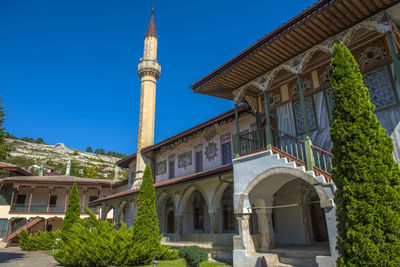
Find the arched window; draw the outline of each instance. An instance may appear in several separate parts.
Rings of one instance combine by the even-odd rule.
[[[197,230],[204,230],[204,206],[205,202],[203,197],[202,196],[199,192],[196,192],[193,199],[193,228]]]
[[[167,216],[166,221],[167,219],[167,233],[174,233],[175,231],[175,218],[173,201],[169,198],[166,202],[165,209],[165,213]]]
[[[223,230],[235,230],[235,220],[233,208],[233,188],[232,186],[228,186],[224,192],[221,199],[221,205],[223,220]]]

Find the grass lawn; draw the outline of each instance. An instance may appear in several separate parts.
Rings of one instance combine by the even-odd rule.
[[[177,259],[179,260],[165,261],[159,261],[157,267],[186,267],[186,264],[184,260],[182,259]],[[227,267],[231,266],[224,263],[216,262],[202,262],[201,264],[200,262],[200,267]],[[141,267],[153,267],[154,265],[152,264],[150,265],[145,265]]]

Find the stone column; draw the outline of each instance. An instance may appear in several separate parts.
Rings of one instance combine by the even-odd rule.
[[[183,232],[183,223],[184,215],[181,213],[176,213],[175,216],[175,231],[176,241],[180,241],[181,235]]]
[[[30,187],[30,194],[29,198],[28,211],[32,210],[31,209],[32,196],[33,194],[32,195],[33,191],[33,187]]]
[[[214,212],[209,212],[210,224],[210,234],[213,234],[218,232],[218,225],[216,217],[218,215]]]
[[[49,211],[49,206],[50,202],[49,204],[50,201],[52,190],[51,186],[49,189],[49,193],[48,198],[46,210],[47,214]]]
[[[325,216],[326,222],[326,226],[327,226],[329,242],[332,259],[333,259],[335,262],[338,257],[338,253],[336,249],[337,237],[337,230],[336,211],[336,206],[325,208],[324,209]]]
[[[66,188],[65,203],[64,209],[64,213],[65,213],[67,208],[68,200],[69,189],[67,188]]]
[[[250,234],[250,214],[238,214],[237,217],[238,223],[239,235],[234,237],[234,249],[237,250],[245,250],[247,254],[248,253],[254,253],[255,251],[254,245]]]
[[[273,234],[271,231],[271,224],[269,220],[270,214],[270,212],[265,211],[267,210],[261,210],[261,209],[256,211],[257,215],[258,223],[258,228],[260,235],[260,251],[264,252],[268,252],[270,248],[271,243]]]

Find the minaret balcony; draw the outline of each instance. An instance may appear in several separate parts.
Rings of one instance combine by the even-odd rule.
[[[156,60],[152,59],[146,59],[142,58],[138,65],[138,73],[140,77],[144,76],[145,75],[154,75],[156,79],[158,79],[160,75],[161,71],[161,67],[159,63]]]

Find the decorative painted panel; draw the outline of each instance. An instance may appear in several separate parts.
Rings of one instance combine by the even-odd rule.
[[[190,151],[178,155],[178,168],[186,167],[192,165],[192,151]]]
[[[298,134],[303,133],[304,133],[305,129],[304,128],[304,122],[301,104],[300,100],[299,100],[295,102],[294,103],[294,110],[296,122],[297,132]],[[315,129],[317,126],[314,112],[312,98],[310,97],[306,97],[305,100],[306,111],[307,117],[309,124],[310,130]]]
[[[395,104],[396,102],[392,85],[388,71],[387,67],[383,67],[368,72],[363,75],[364,77],[365,83],[369,90],[371,98],[371,102],[375,105],[377,109]]]
[[[386,51],[385,47],[379,47],[375,46],[373,47],[369,47],[365,49],[363,53],[361,53],[357,60],[358,63],[360,68],[363,68],[369,65],[387,57],[388,55],[387,51]]]
[[[295,98],[295,97],[299,96],[299,91],[297,79],[293,84],[291,88],[290,89],[290,96],[291,98]],[[303,84],[303,88],[304,92],[306,92],[312,90],[312,82],[309,80],[302,80]]]
[[[327,65],[325,69],[323,69],[322,73],[320,75],[320,81],[322,85],[328,83],[332,82],[331,81],[331,79],[332,69],[330,64],[328,65]]]
[[[166,160],[162,160],[164,161],[158,162],[156,164],[156,175],[160,175],[166,173],[167,168],[166,167]]]
[[[281,101],[280,88],[275,89],[270,91],[268,91],[268,106],[271,107],[272,107],[281,103]]]
[[[214,142],[210,142],[206,145],[205,150],[205,154],[208,161],[212,161],[217,155],[218,147],[217,149],[217,144]]]

